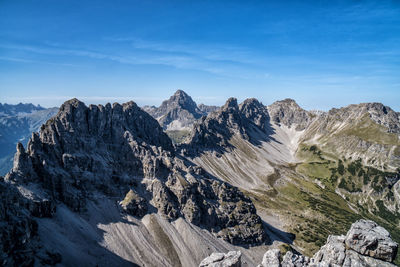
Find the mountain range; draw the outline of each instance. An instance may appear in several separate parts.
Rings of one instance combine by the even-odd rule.
[[[0,233],[3,253],[0,258],[4,265],[40,265],[125,266],[197,266],[213,252],[241,251],[237,254],[214,256],[221,260],[239,255],[243,266],[256,266],[267,257],[290,252],[287,258],[300,259],[297,265],[277,262],[283,266],[312,266],[307,257],[320,266],[382,266],[400,262],[395,257],[400,236],[400,114],[379,103],[362,103],[324,112],[306,111],[290,98],[266,106],[254,98],[238,103],[235,98],[229,98],[222,107],[198,105],[185,92],[178,90],[170,99],[163,102],[160,107],[138,107],[134,102],[87,106],[75,98],[65,102],[53,117],[41,117],[44,122],[38,133],[33,132],[26,146],[18,142],[11,170],[0,180],[1,194]],[[345,233],[349,229],[361,229],[357,236],[369,236],[361,240],[376,240],[363,249],[350,243],[347,237],[329,237]],[[327,254],[342,251],[343,260],[329,263]],[[379,232],[378,237],[369,237],[372,232]],[[10,137],[9,144],[18,141]]]
[[[0,175],[5,175],[11,168],[17,142],[21,142],[26,144],[32,132],[39,130],[40,126],[58,112],[58,108],[51,108],[47,109],[40,106],[36,106],[32,104],[23,104],[21,103],[16,105],[2,104],[0,102]]]

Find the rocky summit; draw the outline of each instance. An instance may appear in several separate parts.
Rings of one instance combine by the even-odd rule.
[[[28,143],[13,141],[16,147],[12,166],[4,177],[0,177],[0,261],[3,266],[218,266],[349,266],[392,266],[400,263],[397,252],[400,235],[400,155],[400,114],[379,103],[364,103],[322,112],[304,110],[291,98],[265,105],[253,97],[240,102],[235,98],[229,98],[221,108],[196,104],[185,92],[178,90],[170,99],[163,102],[160,107],[138,107],[134,102],[87,106],[76,98],[64,103],[53,117],[47,119],[37,133],[33,128]]]
[[[189,127],[198,119],[202,116],[206,115],[218,109],[218,107],[214,106],[209,106],[202,104],[198,105],[193,101],[191,97],[181,90],[177,90],[168,100],[163,101],[159,107],[149,106],[144,106],[143,109],[155,118],[165,130],[181,130]]]

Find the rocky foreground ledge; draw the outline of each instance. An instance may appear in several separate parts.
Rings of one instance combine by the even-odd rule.
[[[328,237],[326,244],[311,258],[300,254],[296,252],[289,251],[282,257],[281,253],[279,249],[272,249],[267,251],[264,255],[262,262],[258,267],[334,267],[338,266],[355,267],[374,267],[397,266],[392,263],[396,256],[398,248],[398,244],[392,240],[388,231],[374,222],[369,220],[360,220],[352,224],[352,225],[347,235],[337,236],[332,235]],[[213,253],[200,263],[199,267],[241,267],[241,251],[231,251],[226,254],[222,253]]]

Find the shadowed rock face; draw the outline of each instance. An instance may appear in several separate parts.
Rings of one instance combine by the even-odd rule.
[[[188,139],[187,144],[182,146],[183,148],[188,149],[188,152],[192,154],[202,150],[217,150],[229,148],[231,146],[229,142],[232,136],[237,135],[244,139],[257,144],[257,138],[252,138],[254,133],[258,132],[267,137],[270,125],[270,119],[268,113],[267,108],[254,98],[245,100],[239,107],[236,98],[229,98],[221,109],[208,115],[207,117],[202,117],[193,127],[191,135]]]
[[[171,141],[156,121],[133,102],[102,106],[86,106],[75,98],[62,105],[57,115],[42,127],[40,133],[33,133],[26,150],[18,143],[13,169],[5,176],[5,186],[19,191],[20,198],[35,203],[26,216],[51,217],[58,203],[63,203],[76,213],[87,210],[86,201],[91,200],[95,201],[99,195],[121,200],[121,210],[139,218],[149,212],[156,211],[171,220],[181,217],[194,224],[205,228],[232,244],[258,244],[267,240],[262,224],[251,201],[236,188],[220,181],[208,174],[201,168],[175,156]]]
[[[51,217],[56,209],[53,203],[45,199],[40,200],[33,198],[25,198],[18,189],[10,185],[4,181],[3,177],[0,177],[0,257],[0,262],[2,266],[31,266],[35,261],[35,256],[37,261],[41,263],[55,264],[61,261],[59,254],[44,250],[37,246],[39,239],[37,235],[38,225],[32,216],[41,217]]]
[[[202,117],[200,121],[195,124],[188,142],[192,147],[197,148],[203,147],[208,148],[222,147],[227,146],[230,138],[235,132],[242,134],[244,138],[248,138],[244,130],[242,116],[239,111],[239,107],[235,98],[230,98],[218,112],[213,113],[206,117]]]

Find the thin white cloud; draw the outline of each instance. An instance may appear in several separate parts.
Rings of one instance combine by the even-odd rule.
[[[199,57],[210,60],[224,61],[241,64],[252,64],[256,63],[254,57],[250,56],[250,51],[248,48],[224,44],[209,44],[203,43],[200,45],[196,43],[183,43],[160,42],[145,40],[140,38],[122,37],[110,37],[104,39],[107,40],[117,42],[127,42],[132,48],[159,52],[163,52],[173,54],[178,54],[190,56]]]
[[[26,59],[21,58],[5,57],[0,57],[0,60],[5,61],[16,62],[27,63],[44,64],[51,65],[68,66],[76,66],[73,64],[61,63],[49,62],[45,61],[41,61]]]
[[[170,66],[181,69],[196,70],[210,73],[221,76],[248,79],[252,77],[252,71],[249,71],[242,67],[241,64],[236,62],[218,59],[209,59],[197,55],[169,53],[166,53],[162,55],[146,54],[139,53],[135,54],[134,51],[126,55],[119,55],[100,52],[90,51],[91,50],[68,49],[57,47],[48,47],[44,48],[33,46],[11,45],[0,45],[2,48],[19,50],[41,54],[65,56],[75,56],[103,60],[107,60],[117,62],[122,64],[137,65],[159,65]]]

